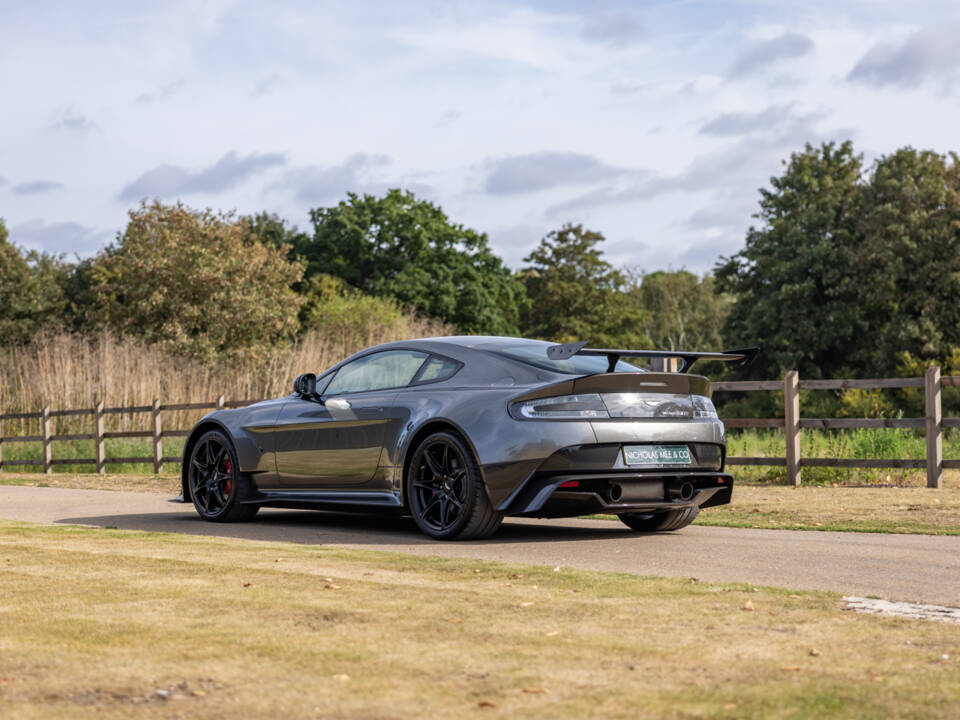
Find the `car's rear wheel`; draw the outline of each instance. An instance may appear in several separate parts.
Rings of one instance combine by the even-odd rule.
[[[465,539],[477,539],[489,536],[499,527],[503,516],[492,505],[487,495],[478,466],[470,450],[461,438],[451,432],[437,432],[426,437],[418,446],[411,459],[408,478],[408,497],[411,513],[419,528],[430,537],[441,540]]]
[[[625,513],[618,516],[623,523],[635,531],[645,532],[671,531],[685,527],[694,521],[699,513],[699,507],[687,507],[682,509],[664,511],[656,513]]]
[[[239,471],[236,455],[232,444],[225,434],[219,431],[209,431],[199,438],[190,454],[189,479],[190,494],[198,514],[205,520],[217,522],[232,522],[249,520],[254,517],[259,509],[259,505],[241,504],[241,500],[248,496],[250,485],[249,478]]]

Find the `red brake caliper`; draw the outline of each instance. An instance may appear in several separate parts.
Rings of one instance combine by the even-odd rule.
[[[225,495],[229,495],[231,490],[232,484],[232,477],[228,477],[225,486],[224,491]],[[228,475],[228,476],[232,476],[232,466],[231,461],[228,457],[225,462],[225,469]]]

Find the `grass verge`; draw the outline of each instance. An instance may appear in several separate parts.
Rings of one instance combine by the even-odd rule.
[[[221,717],[236,716],[372,718],[419,717],[683,718],[953,718],[960,689],[960,626],[843,612],[838,595],[569,570],[426,558],[273,543],[0,522],[0,703],[12,717]]]
[[[729,505],[703,510],[695,524],[732,527],[919,534],[960,535],[960,490],[954,487],[937,490],[921,488],[816,487],[756,486],[740,484],[734,488],[733,502]]]
[[[180,474],[149,475],[143,474],[99,474],[57,473],[47,475],[40,473],[20,473],[0,472],[0,485],[13,485],[43,487],[56,487],[76,489],[109,490],[162,493],[174,496],[179,495],[181,490]]]

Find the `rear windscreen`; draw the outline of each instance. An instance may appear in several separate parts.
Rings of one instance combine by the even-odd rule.
[[[546,349],[550,344],[537,345],[523,344],[497,346],[489,350],[493,353],[537,367],[558,373],[574,375],[585,375],[607,373],[608,359],[602,356],[582,356],[576,355],[564,360],[553,360],[547,357]],[[645,370],[622,360],[616,364],[615,372],[641,372]]]

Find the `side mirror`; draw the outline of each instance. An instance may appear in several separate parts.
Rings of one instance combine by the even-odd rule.
[[[298,376],[293,383],[293,392],[303,397],[309,399],[316,396],[316,375],[312,373],[306,373]]]

